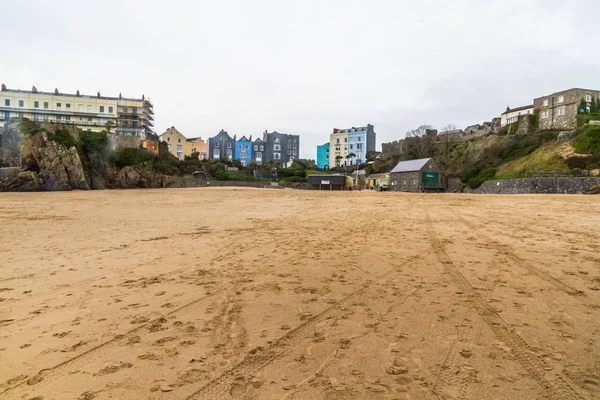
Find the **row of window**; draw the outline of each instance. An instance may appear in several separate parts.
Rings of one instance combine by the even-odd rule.
[[[84,104],[78,104],[78,112],[84,112],[84,108]],[[89,113],[93,112],[93,105],[88,105],[85,108]],[[11,106],[11,99],[5,99],[5,104],[6,108]],[[18,100],[18,107],[23,108],[24,106],[24,100]],[[34,101],[34,108],[39,109],[40,107],[40,101]],[[49,102],[43,102],[43,109],[49,109]],[[71,103],[65,103],[65,110],[71,110]],[[114,106],[108,106],[108,113],[114,113]],[[104,113],[106,108],[105,106],[99,106],[99,112]],[[62,109],[62,103],[56,102],[56,109]],[[138,108],[134,107],[133,106],[132,111],[136,115],[138,112]],[[123,113],[127,113],[129,109],[125,107],[121,109]]]
[[[585,97],[585,101],[587,102],[591,102],[592,100],[592,95],[590,94],[586,94]],[[557,103],[560,104],[564,102],[564,97],[565,96],[561,95],[559,97],[558,95]],[[544,99],[543,102],[543,106],[548,106],[549,104],[549,99]]]
[[[565,108],[563,107],[561,107],[557,109],[557,114],[560,116],[565,115]],[[549,111],[546,110],[541,113],[541,118],[544,119],[549,118]]]
[[[297,142],[297,138],[288,138],[288,143],[291,143],[293,141],[295,143]],[[280,138],[275,138],[274,141],[274,143],[280,143]]]

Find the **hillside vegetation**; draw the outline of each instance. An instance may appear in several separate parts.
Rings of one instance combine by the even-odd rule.
[[[600,126],[584,124],[558,141],[559,130],[551,130],[520,134],[499,134],[470,138],[435,136],[426,133],[420,137],[409,137],[402,152],[376,161],[367,167],[367,173],[389,172],[398,161],[410,159],[432,157],[445,173],[447,177],[458,177],[466,185],[472,188],[478,188],[485,180],[522,178],[536,176],[571,175],[582,175],[583,170],[595,170],[600,168]]]

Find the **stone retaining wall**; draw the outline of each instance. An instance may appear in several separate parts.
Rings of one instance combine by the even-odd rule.
[[[583,177],[579,178],[573,177],[557,177],[553,178],[530,178],[506,180],[485,181],[478,189],[472,191],[472,193],[491,194],[580,194],[593,187],[600,184],[600,178],[590,177]]]

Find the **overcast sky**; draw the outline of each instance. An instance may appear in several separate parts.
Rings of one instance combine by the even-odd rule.
[[[221,128],[238,135],[260,134],[265,130],[301,134],[301,157],[315,159],[317,145],[327,141],[331,129],[375,124],[378,150],[382,142],[401,139],[407,130],[426,123],[439,128],[451,122],[461,128],[497,117],[508,106],[515,107],[532,103],[532,98],[573,87],[600,89],[600,0],[420,0],[237,0],[157,1],[153,0],[85,1],[22,0],[2,3],[2,55],[0,59],[0,80],[10,88],[30,89],[34,83],[38,90],[85,93],[132,97],[144,94],[154,102],[157,134],[173,125],[187,136],[213,137]]]

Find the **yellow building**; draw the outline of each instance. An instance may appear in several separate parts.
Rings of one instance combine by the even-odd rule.
[[[381,173],[377,174],[373,174],[369,175],[366,179],[366,187],[369,188],[378,189],[382,186],[390,186],[390,173]]]
[[[3,83],[0,92],[0,127],[12,119],[21,118],[27,118],[36,122],[71,124],[83,130],[93,131],[97,132],[106,129],[108,123],[112,126],[112,130],[122,134],[144,138],[153,133],[153,104],[143,96],[139,99],[128,99],[121,97],[106,97],[97,92],[97,96],[81,95],[78,90],[75,94],[60,93],[57,88],[53,93],[38,91],[34,86],[31,91],[8,89]]]
[[[172,127],[167,129],[164,133],[159,136],[160,140],[167,143],[169,152],[180,160],[184,159],[185,155],[190,155],[191,153],[192,143],[188,141],[186,137],[174,127]]]
[[[338,130],[334,130],[330,137],[329,164],[330,168],[346,165],[347,162],[346,157],[349,154],[348,149],[348,132],[342,132]]]

